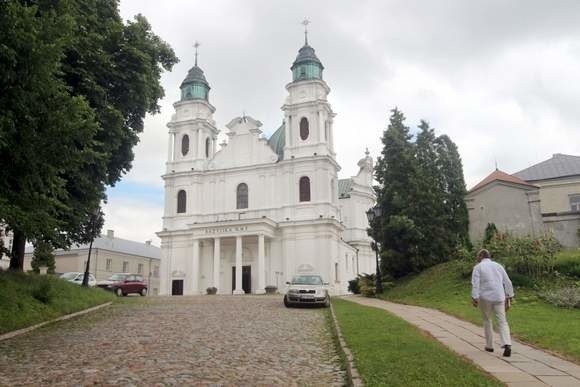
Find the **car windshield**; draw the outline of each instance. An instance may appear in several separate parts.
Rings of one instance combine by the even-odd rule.
[[[114,281],[120,281],[124,280],[126,276],[122,274],[113,274],[109,279],[109,280]]]
[[[60,278],[64,279],[69,280],[76,278],[79,273],[73,272],[71,273],[66,273],[62,274]]]
[[[297,276],[293,277],[292,282],[292,284],[303,285],[322,285],[323,283],[322,279],[320,276],[310,275],[305,275],[303,276]]]

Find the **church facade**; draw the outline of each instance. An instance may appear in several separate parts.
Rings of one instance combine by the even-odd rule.
[[[267,286],[275,286],[281,292],[287,282],[296,274],[319,274],[329,285],[330,294],[346,294],[349,280],[361,273],[375,273],[375,258],[366,231],[368,224],[365,213],[375,202],[372,186],[373,162],[367,152],[358,164],[360,172],[354,177],[339,180],[334,141],[333,122],[335,115],[327,99],[330,90],[322,76],[324,67],[306,40],[291,67],[292,80],[286,87],[288,95],[282,107],[283,123],[268,140],[262,135],[261,122],[249,116],[236,117],[226,124],[228,141],[217,145],[218,128],[213,118],[214,108],[209,101],[210,86],[196,61],[181,85],[181,99],[174,104],[175,112],[169,124],[169,143],[167,169],[163,177],[165,184],[165,202],[163,229],[160,233],[162,254],[160,294],[171,295],[205,294],[207,288],[216,287],[218,294],[262,294]]]

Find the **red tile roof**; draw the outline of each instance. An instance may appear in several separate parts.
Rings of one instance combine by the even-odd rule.
[[[470,190],[468,192],[472,192],[477,190],[495,181],[501,181],[525,186],[533,188],[537,188],[536,186],[529,183],[515,176],[506,173],[498,169],[497,169],[489,175],[476,185]]]

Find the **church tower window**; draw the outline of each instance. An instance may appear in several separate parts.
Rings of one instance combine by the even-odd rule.
[[[183,135],[181,143],[181,151],[183,156],[187,155],[187,154],[189,151],[189,137],[186,133],[185,135]]]
[[[210,141],[209,137],[207,137],[205,143],[205,152],[206,158],[209,158],[210,150]]]
[[[307,118],[303,117],[300,121],[300,137],[302,140],[306,140],[308,138],[309,134],[309,123]]]
[[[186,211],[186,193],[184,190],[180,190],[178,193],[177,198],[177,213],[185,213]]]
[[[236,195],[237,193],[236,208],[239,209],[244,209],[248,208],[248,188],[247,184],[243,183],[241,183],[237,186],[237,190]]]
[[[307,202],[311,200],[310,184],[310,180],[308,176],[304,176],[300,178],[299,185],[299,201],[302,202]]]

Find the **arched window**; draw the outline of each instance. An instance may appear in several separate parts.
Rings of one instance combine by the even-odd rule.
[[[305,176],[304,176],[300,178],[299,185],[299,201],[301,202],[310,201],[311,199],[310,185],[310,181],[309,177]]]
[[[209,158],[210,150],[210,141],[209,137],[207,137],[205,143],[205,152],[206,158]]]
[[[308,138],[309,134],[309,123],[307,119],[308,118],[303,117],[300,121],[300,137],[302,140],[306,140]]]
[[[186,133],[185,135],[183,135],[181,143],[181,151],[183,156],[187,155],[187,154],[189,151],[189,137]]]
[[[240,183],[237,187],[237,198],[236,202],[237,202],[236,208],[239,209],[243,209],[248,208],[248,188],[247,184],[243,183]]]
[[[178,190],[177,201],[177,213],[185,213],[186,211],[186,193],[184,190],[180,190],[179,192]]]

